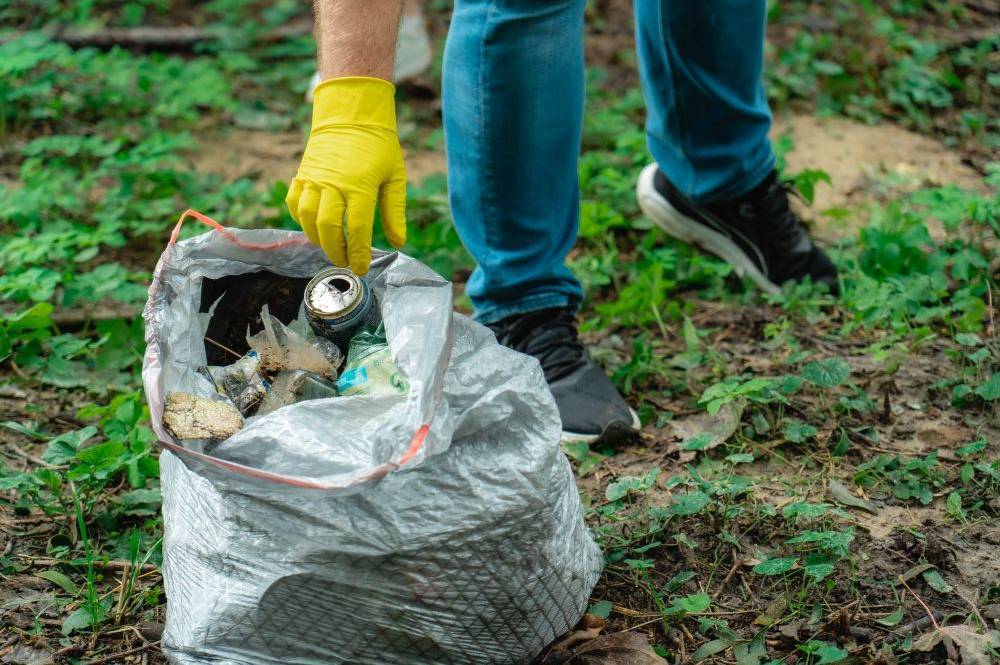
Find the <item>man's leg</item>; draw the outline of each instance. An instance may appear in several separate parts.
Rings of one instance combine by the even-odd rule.
[[[665,175],[686,196],[703,203],[735,198],[754,188],[774,167],[774,158],[768,136],[771,120],[762,82],[767,0],[731,0],[727,2],[690,2],[683,0],[635,0],[637,40],[642,80],[647,102],[647,131],[650,150]]]
[[[635,0],[637,43],[641,76],[648,110],[647,129],[649,148],[657,163],[643,172],[638,189],[641,208],[669,233],[719,255],[767,291],[775,292],[783,282],[808,277],[836,286],[836,270],[823,253],[813,245],[788,206],[786,190],[774,175],[775,160],[768,135],[772,123],[762,80],[767,0],[731,0],[725,3],[678,0]]]
[[[456,0],[444,56],[443,107],[451,210],[460,236],[479,265],[466,286],[478,321],[489,324],[511,315],[549,307],[578,305],[582,295],[580,285],[563,263],[576,238],[578,222],[578,180],[576,168],[581,136],[584,98],[584,69],[582,39],[584,0]]]
[[[579,205],[577,166],[584,104],[583,15],[585,0],[456,0],[444,61],[443,104],[451,207],[459,235],[479,264],[465,288],[474,303],[476,319],[491,326],[502,344],[538,358],[561,415],[564,440],[614,441],[633,435],[637,420],[605,375],[590,361],[577,335],[575,313],[583,292],[564,262],[577,234]]]

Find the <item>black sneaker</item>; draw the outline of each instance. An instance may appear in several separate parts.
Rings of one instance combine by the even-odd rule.
[[[638,203],[645,214],[659,227],[671,236],[698,246],[728,262],[741,277],[748,277],[767,293],[780,293],[781,285],[790,280],[799,281],[810,275],[813,282],[824,282],[835,295],[838,291],[837,270],[825,253],[815,246],[790,207],[788,199],[790,187],[779,180],[775,171],[750,192],[732,201],[709,204],[695,204],[679,193],[654,163],[643,169],[637,184]]]
[[[563,432],[562,442],[579,441],[607,443],[612,445],[632,439],[637,435],[640,424],[638,417],[619,394],[609,379],[589,358],[578,336],[575,315],[570,308],[549,308],[509,317],[489,326],[501,344],[538,359],[560,412]]]

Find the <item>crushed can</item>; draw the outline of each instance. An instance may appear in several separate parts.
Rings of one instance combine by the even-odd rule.
[[[346,356],[353,334],[364,329],[377,327],[381,320],[381,311],[367,283],[347,268],[331,267],[320,272],[307,284],[304,294],[304,307],[308,321],[316,335],[332,340]]]

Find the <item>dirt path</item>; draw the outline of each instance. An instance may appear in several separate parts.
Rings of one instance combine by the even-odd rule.
[[[268,187],[276,181],[289,182],[296,171],[306,139],[302,133],[295,131],[271,132],[240,129],[230,129],[203,134],[197,138],[198,147],[189,157],[190,166],[198,171],[221,175],[227,182],[245,177],[255,180],[260,187]],[[428,175],[445,172],[444,151],[406,150],[407,173],[411,183],[418,184]]]
[[[775,140],[790,133],[794,146],[786,156],[789,172],[820,168],[831,176],[831,184],[818,184],[813,209],[820,212],[834,208],[851,207],[873,199],[880,199],[924,185],[952,183],[971,189],[981,188],[983,182],[975,169],[963,163],[959,155],[935,139],[889,124],[872,126],[841,118],[820,119],[808,114],[777,117],[772,135]],[[228,181],[249,177],[265,188],[278,180],[288,182],[294,174],[306,139],[299,131],[270,132],[241,129],[231,129],[200,135],[197,149],[190,156],[190,165],[198,171],[218,174]],[[406,156],[408,175],[411,183],[418,184],[429,175],[447,172],[443,151],[408,150]]]
[[[839,118],[818,118],[807,114],[777,118],[772,134],[774,139],[787,135],[791,136],[794,146],[786,156],[788,171],[793,173],[808,169],[820,169],[830,175],[831,184],[821,183],[816,188],[813,209],[809,216],[815,218],[822,235],[837,236],[856,229],[866,223],[866,215],[848,216],[850,227],[845,227],[843,222],[833,222],[821,213],[834,209],[855,207],[930,185],[954,184],[967,189],[978,190],[982,188],[982,179],[976,170],[964,163],[958,153],[932,138],[886,123],[874,126]]]

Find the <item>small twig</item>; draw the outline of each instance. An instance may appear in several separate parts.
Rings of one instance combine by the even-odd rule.
[[[244,354],[240,354],[228,347],[218,342],[211,338],[206,335],[203,339],[208,342],[235,356],[237,358],[242,358]]]
[[[635,629],[643,627],[653,623],[657,623],[662,621],[663,617],[658,614],[655,618],[648,620],[638,624],[628,626],[628,631],[634,631]]]
[[[17,555],[23,558],[31,559],[31,566],[51,566],[60,565],[83,566],[88,564],[84,561],[77,562],[50,558],[33,558],[27,555]],[[121,560],[114,560],[104,561],[94,560],[92,566],[105,570],[128,570],[132,565],[129,561]],[[158,570],[154,564],[148,563],[142,565],[141,569],[146,572],[154,572]]]
[[[84,645],[73,643],[53,653],[53,656],[63,656],[77,651],[81,651],[84,649]]]
[[[733,564],[717,590],[713,595],[713,600],[717,599],[722,592],[731,580],[734,575],[741,565],[741,561],[737,554],[735,548],[731,549]]]
[[[53,465],[34,455],[22,449],[12,442],[8,442],[7,445],[14,453],[35,464],[44,468],[52,469],[61,468],[56,465]]]
[[[683,634],[675,629],[672,629],[669,635],[670,638],[678,648],[680,652],[680,660],[676,662],[682,663],[687,662],[686,646]]]
[[[143,636],[141,630],[133,625],[129,625],[102,633],[103,636],[107,636],[129,632],[133,632],[143,643],[150,644],[155,644],[156,642],[150,640]]]
[[[30,377],[21,369],[12,357],[10,360],[10,366],[19,377],[26,380],[30,380]]]
[[[612,606],[613,611],[620,615],[632,617],[647,616],[652,616],[632,609],[617,605]]]
[[[14,525],[33,524],[51,521],[52,517],[47,515],[41,514],[43,515],[32,515],[21,518],[16,518],[0,521],[0,525]]]
[[[922,606],[929,617],[936,630],[940,630],[940,626],[934,616],[934,614],[926,604],[908,585],[901,575],[897,577],[902,584],[918,602]]]
[[[996,333],[996,328],[994,318],[994,312],[992,288],[989,280],[986,280],[987,292],[987,299],[988,305],[987,310],[989,313],[989,318],[990,322],[989,326],[990,332],[990,337]]]
[[[134,655],[144,651],[157,644],[152,642],[148,642],[126,651],[106,656],[97,660],[87,661],[82,665],[99,665],[121,659],[127,656]]]
[[[115,619],[115,623],[120,623],[125,609],[127,581],[130,577],[131,573],[131,562],[125,561],[125,565],[121,572],[121,578],[118,590],[118,597],[114,613]]]

